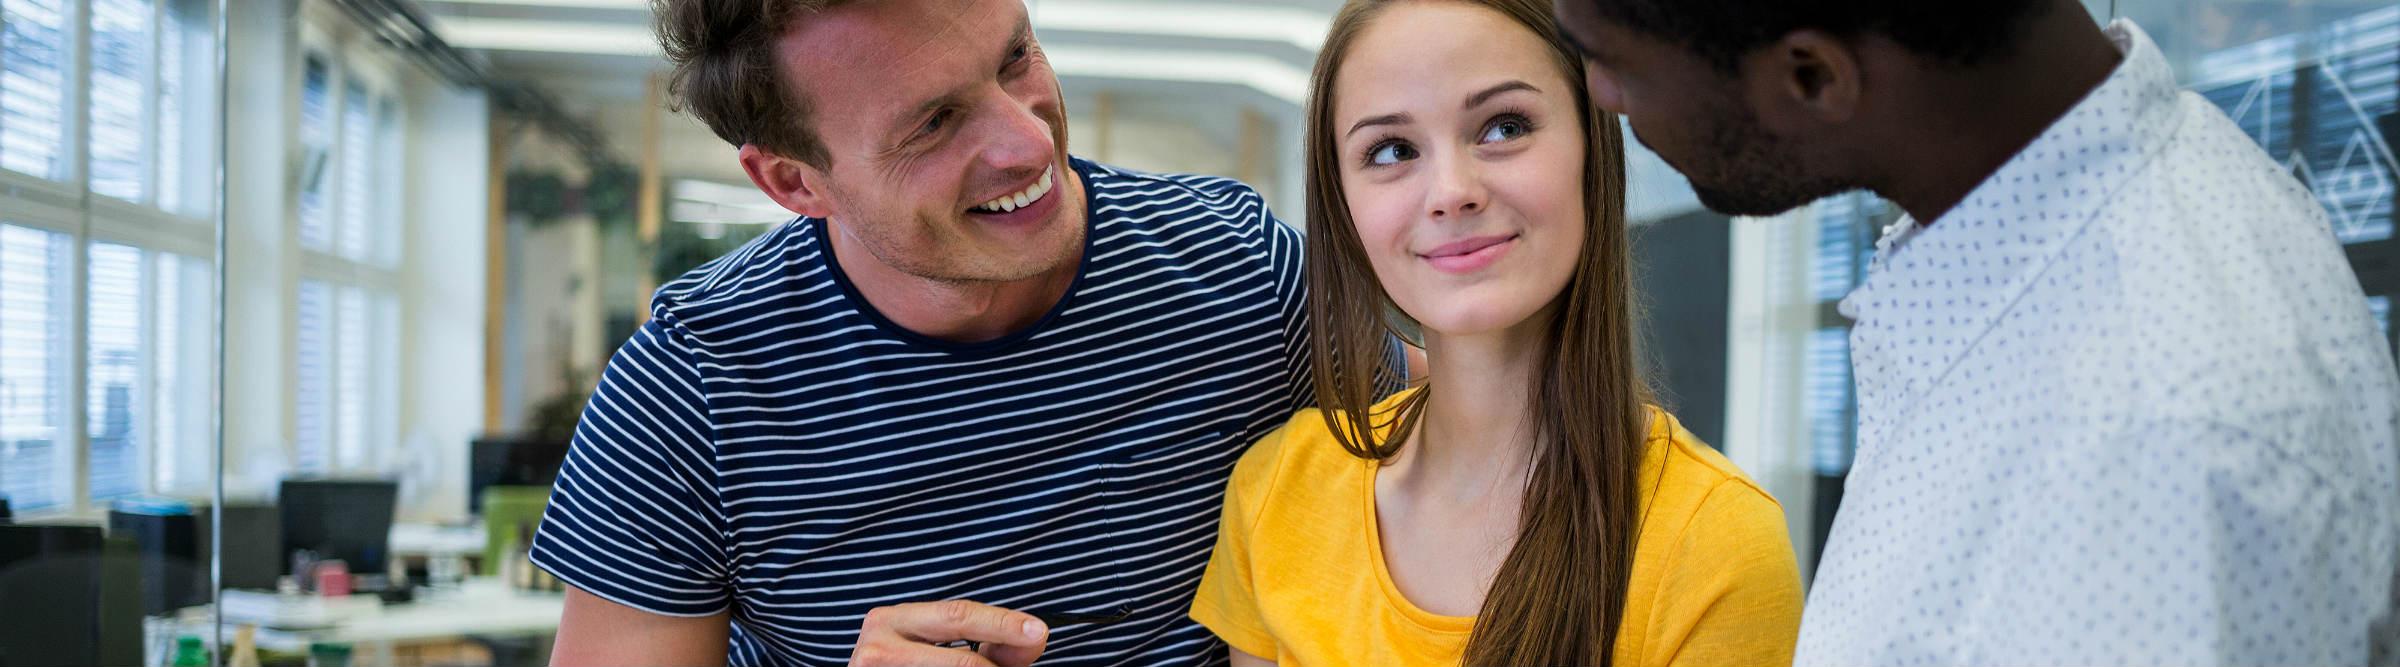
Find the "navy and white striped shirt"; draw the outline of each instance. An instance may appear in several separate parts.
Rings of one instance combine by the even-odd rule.
[[[700,616],[730,609],[732,664],[844,664],[870,607],[964,598],[1024,611],[1132,613],[1119,624],[1054,627],[1042,665],[1221,664],[1225,651],[1185,614],[1209,556],[1227,474],[1245,447],[1314,399],[1308,387],[1300,239],[1246,186],[1223,178],[1149,175],[1073,160],[1087,187],[1090,224],[1079,274],[1059,304],[1031,329],[981,345],[948,344],[916,335],[886,321],[848,284],[828,248],[823,221],[800,218],[658,290],[651,320],[614,356],[585,414],[534,545],[533,561],[572,586],[659,615]]]

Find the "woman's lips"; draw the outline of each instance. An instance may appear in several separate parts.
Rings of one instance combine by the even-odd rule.
[[[1418,255],[1438,271],[1457,274],[1469,273],[1488,267],[1513,246],[1520,236],[1516,234],[1506,234],[1471,238],[1443,244]]]

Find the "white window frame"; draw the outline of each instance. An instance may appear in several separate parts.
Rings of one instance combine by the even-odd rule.
[[[26,517],[99,515],[106,507],[91,498],[90,347],[90,251],[95,244],[127,245],[141,251],[139,300],[141,364],[136,403],[140,493],[160,494],[156,465],[161,439],[155,417],[159,391],[154,351],[164,343],[162,324],[154,320],[159,253],[175,254],[188,261],[215,261],[214,179],[195,173],[208,187],[187,187],[184,211],[168,212],[155,207],[165,190],[160,175],[157,86],[166,73],[158,65],[159,41],[170,28],[169,0],[151,0],[152,23],[149,80],[143,91],[142,153],[148,180],[141,202],[129,202],[95,192],[90,188],[92,44],[92,0],[67,0],[71,29],[67,31],[62,132],[63,173],[59,181],[0,168],[0,223],[65,235],[70,249],[65,255],[65,298],[63,335],[64,375],[52,389],[62,397],[62,429],[57,442],[72,451],[70,468],[63,472],[64,503],[37,509],[18,509]],[[207,166],[212,174],[219,140],[213,69],[186,68],[181,74],[210,70],[209,80],[187,82],[184,90],[191,107],[181,129],[188,166]],[[182,428],[212,428],[219,413],[207,409],[208,424],[183,424]],[[212,14],[187,18],[213,27]],[[202,372],[187,381],[206,381],[211,374]],[[212,13],[215,3],[203,4]]]
[[[387,302],[396,310],[403,283],[401,270],[406,251],[395,228],[403,219],[388,209],[399,201],[400,155],[376,155],[360,177],[379,187],[368,192],[364,257],[354,259],[343,255],[344,227],[356,219],[341,191],[348,174],[345,139],[352,85],[362,87],[368,108],[365,150],[378,154],[386,148],[384,131],[406,127],[397,69],[404,66],[344,17],[321,3],[302,3],[299,56],[294,59],[296,96],[308,60],[313,57],[326,66],[328,134],[326,212],[331,242],[322,250],[300,243],[299,188],[293,190],[285,238],[292,239],[299,260],[297,273],[288,286],[296,315],[300,283],[317,282],[329,287],[326,332],[329,395],[323,400],[324,469],[301,469],[297,403],[287,418],[293,438],[286,459],[295,474],[343,474],[383,472],[399,460],[399,378],[380,369],[398,367],[398,322],[384,322]],[[354,383],[364,408],[355,416],[363,425],[344,423],[341,390],[346,380],[340,365],[345,341],[341,312],[346,299],[364,298],[365,323],[363,381]],[[345,428],[356,428],[363,440],[354,456],[345,454],[342,435]],[[287,386],[298,387],[301,361],[296,353],[286,359]],[[292,146],[301,146],[301,128],[294,122],[289,138]],[[292,159],[306,161],[305,151],[298,151]],[[306,167],[295,162],[294,174]]]

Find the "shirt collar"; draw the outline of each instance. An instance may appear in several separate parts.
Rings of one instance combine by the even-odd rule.
[[[2126,56],[2111,76],[1936,221],[1922,226],[1905,215],[1881,236],[1865,282],[1840,304],[1840,311],[1857,322],[1852,345],[1863,419],[1874,405],[1890,405],[1929,390],[2005,311],[2057,254],[2169,140],[2178,121],[2180,92],[2167,61],[2147,34],[2129,20],[2118,19],[2105,31]]]

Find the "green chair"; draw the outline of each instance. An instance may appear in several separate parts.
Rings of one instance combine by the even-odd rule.
[[[530,536],[536,530],[548,503],[551,486],[515,486],[495,485],[484,489],[481,505],[487,533],[487,541],[478,571],[483,576],[497,576],[506,549],[522,536]],[[530,544],[517,544],[518,549],[530,549]]]

